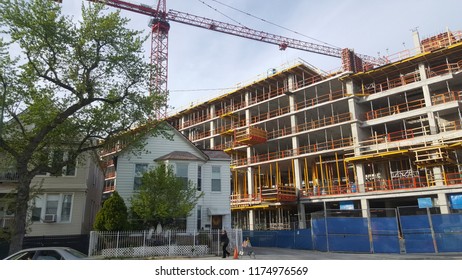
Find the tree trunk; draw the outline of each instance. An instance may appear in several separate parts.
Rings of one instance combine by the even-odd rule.
[[[28,174],[27,176],[27,171],[23,172],[19,172],[19,184],[17,188],[15,208],[15,214],[14,218],[13,227],[11,231],[11,239],[10,243],[9,254],[12,254],[22,249],[24,237],[26,232],[27,216],[28,206],[30,194],[30,186],[32,178]]]

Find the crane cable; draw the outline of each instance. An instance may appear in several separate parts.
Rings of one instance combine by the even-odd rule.
[[[303,34],[296,31],[271,22],[264,19],[256,16],[249,13],[233,7],[227,4],[221,2],[217,0],[211,0],[217,3],[222,5],[246,15],[262,21],[288,31],[292,32],[296,34],[310,39],[321,43],[327,45],[337,48],[340,48],[336,46],[309,36]],[[206,5],[210,7],[209,5],[204,3]],[[232,20],[231,18],[225,15],[227,17],[231,19]],[[203,1],[199,0],[197,0],[201,2]],[[220,13],[224,15],[223,13],[219,12]]]
[[[222,12],[218,10],[219,9],[213,7],[209,4],[208,4],[201,0],[197,0],[206,6],[220,14],[234,22],[239,25],[243,27],[248,28],[241,23],[228,16]]]

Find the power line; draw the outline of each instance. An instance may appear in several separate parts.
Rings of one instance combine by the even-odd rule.
[[[175,89],[171,90],[170,88],[169,92],[190,92],[207,91],[213,91],[230,90],[238,88],[236,87],[228,87],[226,88],[218,88],[200,89]]]

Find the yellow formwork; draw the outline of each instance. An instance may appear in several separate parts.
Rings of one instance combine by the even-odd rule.
[[[409,153],[410,151],[407,149],[400,149],[402,150],[389,151],[372,154],[363,155],[354,157],[346,158],[345,157],[345,162],[349,163],[350,162],[357,162],[361,161],[374,160],[383,158],[394,157],[400,155],[404,155]]]

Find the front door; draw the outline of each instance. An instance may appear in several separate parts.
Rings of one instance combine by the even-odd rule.
[[[222,229],[222,217],[224,216],[220,215],[212,215],[212,229]]]

